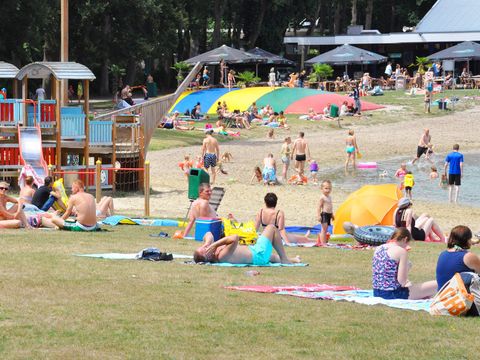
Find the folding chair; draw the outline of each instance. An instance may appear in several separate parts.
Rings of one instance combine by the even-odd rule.
[[[225,193],[225,189],[221,187],[214,187],[212,190],[212,194],[209,203],[216,212],[218,208],[219,207],[221,202],[223,198]]]

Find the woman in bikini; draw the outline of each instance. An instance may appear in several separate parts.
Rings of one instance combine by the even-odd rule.
[[[276,207],[278,199],[275,193],[267,193],[264,198],[265,207],[261,209],[257,214],[255,220],[255,225],[257,233],[261,226],[263,229],[269,225],[273,225],[278,229],[285,244],[298,243],[305,243],[314,241],[308,237],[311,232],[307,232],[304,236],[285,232],[285,213],[281,210],[276,210]]]
[[[347,157],[345,163],[345,171],[347,171],[350,161],[352,161],[352,165],[355,170],[355,167],[356,153],[358,153],[358,147],[354,133],[354,129],[353,131],[352,129],[348,131],[348,135],[345,141],[346,145],[346,151]]]

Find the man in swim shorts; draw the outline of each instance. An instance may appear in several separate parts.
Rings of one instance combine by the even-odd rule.
[[[215,168],[217,164],[217,160],[219,159],[219,147],[218,142],[212,135],[214,130],[208,130],[206,133],[206,137],[203,141],[202,148],[202,156],[204,163],[204,167],[208,172],[210,168],[211,177],[212,181],[210,182],[213,184],[215,183],[216,175],[216,170]]]
[[[201,183],[199,186],[199,196],[192,204],[189,214],[189,222],[184,230],[183,237],[187,237],[195,222],[197,218],[217,218],[218,216],[216,212],[210,204],[209,202],[211,197],[212,191],[210,184],[206,183]]]
[[[240,264],[265,265],[269,263],[282,263],[287,264],[300,262],[299,256],[292,259],[287,258],[283,245],[279,231],[274,225],[268,225],[257,240],[256,244],[248,246],[244,245],[239,245],[239,239],[238,235],[231,235],[214,242],[213,236],[210,232],[205,234],[203,241],[203,245],[194,252],[194,262],[210,262]],[[275,248],[276,254],[272,253]]]
[[[417,157],[412,160],[412,165],[424,154],[426,154],[429,148],[428,145],[431,141],[431,136],[429,133],[429,129],[425,128],[423,133],[419,140],[419,142],[417,148],[417,152],[416,156]]]
[[[96,206],[95,199],[91,194],[84,192],[84,183],[78,179],[72,183],[72,194],[69,199],[67,209],[61,218],[57,217],[52,218],[52,223],[60,228],[60,229],[70,231],[95,231],[98,229],[96,215]],[[66,221],[70,216],[75,208],[76,215],[76,222],[68,222]]]
[[[310,157],[310,152],[308,144],[304,138],[304,132],[299,132],[299,136],[294,142],[291,154],[291,159],[295,158],[295,168],[299,175],[302,176],[304,175],[305,162],[307,159],[307,153],[308,155],[308,160]]]

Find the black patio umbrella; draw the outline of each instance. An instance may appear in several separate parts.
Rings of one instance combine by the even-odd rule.
[[[347,66],[354,64],[375,64],[385,62],[387,61],[387,57],[378,54],[373,52],[352,46],[348,44],[344,44],[334,49],[319,55],[306,61],[305,64],[312,65],[318,63],[322,63],[334,65],[345,65],[345,71],[347,71]]]
[[[429,60],[450,60],[459,61],[466,60],[468,69],[469,72],[469,60],[480,60],[480,44],[470,41],[466,41],[456,45],[440,51],[429,56],[428,57]]]
[[[247,52],[258,56],[267,58],[267,64],[278,65],[295,66],[296,64],[295,62],[269,52],[263,49],[256,47],[254,48],[247,51]],[[256,74],[258,77],[258,62],[256,65]]]
[[[218,65],[222,59],[227,63],[232,64],[264,63],[266,63],[268,59],[265,57],[258,56],[244,51],[240,50],[224,45],[222,46],[191,58],[184,61],[189,64],[194,64],[200,62],[206,65]]]

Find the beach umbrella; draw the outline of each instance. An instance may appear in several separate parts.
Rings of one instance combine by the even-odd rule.
[[[353,46],[348,44],[344,44],[334,49],[319,55],[306,61],[305,64],[310,65],[321,63],[335,65],[345,65],[345,72],[348,72],[348,65],[359,64],[364,65],[381,63],[387,61],[387,57],[380,55],[376,53]]]
[[[247,51],[248,53],[262,57],[267,59],[266,65],[267,64],[278,65],[291,66],[295,66],[296,64],[295,62],[287,59],[275,54],[269,52],[263,49],[256,47]],[[256,74],[258,77],[258,62],[256,65]]]
[[[469,66],[470,60],[480,60],[480,44],[470,41],[466,41],[456,45],[440,51],[428,56],[428,60],[446,60],[463,61],[467,61],[467,69],[469,72]]]
[[[263,57],[240,50],[224,45],[219,47],[209,51],[186,60],[185,62],[192,65],[200,62],[206,65],[216,65],[220,64],[220,61],[223,60],[229,64],[237,64],[260,63],[264,63],[268,61],[267,57]]]
[[[377,225],[393,225],[393,214],[397,206],[397,202],[403,195],[396,184],[383,184],[381,185],[366,185],[349,195],[347,199],[340,206],[335,213],[335,218],[333,230],[333,234],[345,234],[343,227],[344,222],[350,222],[358,226]]]

